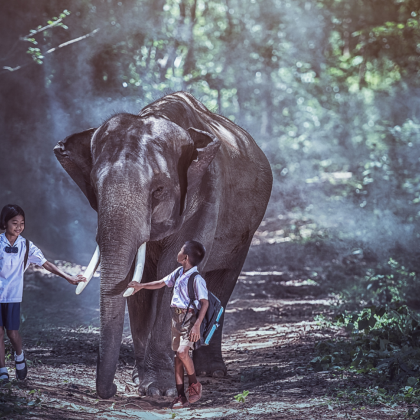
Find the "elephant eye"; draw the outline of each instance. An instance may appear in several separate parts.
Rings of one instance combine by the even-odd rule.
[[[156,198],[160,198],[162,194],[164,189],[163,187],[160,187],[156,189],[153,193],[153,197]]]

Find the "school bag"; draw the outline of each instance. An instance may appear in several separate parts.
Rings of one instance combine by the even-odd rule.
[[[219,322],[224,310],[224,309],[219,299],[212,293],[208,290],[208,298],[209,306],[200,327],[200,339],[194,343],[194,348],[195,350],[204,345],[209,345],[210,341],[218,327],[220,326]],[[188,293],[190,300],[182,324],[184,324],[186,317],[188,313],[188,309],[192,306],[196,315],[199,312],[195,304],[194,279],[200,273],[195,272],[190,275],[188,282]],[[179,278],[182,268],[176,273],[175,282]]]
[[[25,238],[26,248],[24,259],[24,272],[26,269],[29,253],[29,245],[30,247],[29,241],[30,240],[26,239]]]

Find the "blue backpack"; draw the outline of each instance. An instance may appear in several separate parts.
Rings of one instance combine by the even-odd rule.
[[[209,345],[210,341],[218,327],[220,326],[219,322],[224,310],[224,309],[219,299],[212,293],[208,290],[208,298],[209,306],[200,327],[200,339],[194,343],[194,348],[195,350],[204,345]],[[196,306],[194,301],[196,300],[194,289],[194,279],[200,273],[195,272],[190,275],[188,282],[188,294],[190,299],[187,310],[182,323],[184,324],[189,308],[193,307],[196,316],[199,311]],[[175,276],[175,282],[180,276],[182,270],[182,266]]]

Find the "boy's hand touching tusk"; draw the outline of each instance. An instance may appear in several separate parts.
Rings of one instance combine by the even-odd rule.
[[[128,284],[126,292],[129,288],[130,288],[134,289],[130,296],[134,295],[136,293],[143,288],[141,283],[134,281],[132,281]]]

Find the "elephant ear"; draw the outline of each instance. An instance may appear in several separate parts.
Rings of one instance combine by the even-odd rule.
[[[91,143],[91,139],[97,128],[92,128],[80,133],[74,134],[61,141],[58,142],[54,149],[55,156],[66,171],[79,187],[88,199],[92,208],[97,211],[97,202],[96,195],[90,181],[90,176],[92,168]]]
[[[194,148],[192,151],[189,147],[183,154],[184,158],[181,158],[179,167],[181,194],[181,214],[187,206],[185,205],[186,197],[192,198],[197,190],[206,171],[216,155],[221,145],[220,140],[214,135],[208,132],[189,127],[188,131],[194,143]]]

